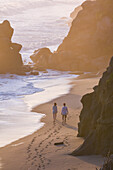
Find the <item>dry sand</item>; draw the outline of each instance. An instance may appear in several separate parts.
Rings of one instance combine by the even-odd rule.
[[[69,94],[65,95],[45,104],[35,107],[33,111],[46,114],[45,118],[41,119],[45,123],[44,127],[39,130],[31,135],[28,136],[10,144],[5,147],[0,149],[0,155],[2,163],[2,169],[5,170],[44,170],[42,169],[49,170],[94,170],[99,167],[103,164],[103,158],[100,156],[83,156],[75,157],[68,155],[83,143],[83,138],[77,138],[77,125],[79,120],[79,116],[82,106],[80,102],[81,97],[85,94],[91,92],[93,87],[98,84],[99,78],[90,78],[88,79],[73,80],[72,85],[73,83],[73,88],[71,89]],[[62,102],[66,102],[69,110],[68,120],[67,121],[67,125],[62,126],[61,115]],[[52,106],[55,101],[58,105],[58,110],[59,110],[57,118],[56,125],[53,125],[52,114]],[[64,145],[57,146],[53,144],[57,142],[64,142]]]

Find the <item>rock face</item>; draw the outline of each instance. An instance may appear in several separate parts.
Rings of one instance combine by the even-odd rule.
[[[1,25],[0,23],[0,74],[9,73],[13,73],[22,74],[23,72],[22,70],[23,64],[21,56],[22,55],[18,52],[20,51],[22,47],[21,45],[16,43],[12,43],[11,39],[14,31],[12,27],[10,25],[9,21],[5,20]]]
[[[108,67],[106,72],[104,72],[102,78],[101,78],[98,86],[94,87],[94,92],[87,94],[83,97],[81,101],[83,105],[83,108],[80,115],[80,122],[78,125],[78,136],[83,137],[85,138],[85,142],[76,150],[71,154],[74,155],[84,155],[97,154],[101,154],[105,155],[109,152],[113,154],[113,56]]]
[[[36,70],[42,71],[45,70],[45,67],[46,69],[48,64],[49,66],[49,58],[51,57],[52,53],[48,48],[41,48],[43,49],[39,49],[35,51],[34,50],[34,54],[30,56],[31,60],[35,63],[34,68]]]
[[[98,71],[108,66],[110,59],[113,53],[113,18],[112,14],[113,8],[113,1],[111,0],[97,0],[95,1],[86,1],[82,4],[79,12],[78,12],[79,8],[77,9],[76,10],[78,14],[77,15],[73,21],[69,32],[67,36],[63,41],[61,45],[60,45],[55,53],[49,57],[49,60],[46,65],[46,68],[50,68],[54,69],[55,65],[55,69],[64,70],[68,70],[89,71]]]
[[[81,9],[82,11],[82,6],[81,5],[76,8],[74,10],[70,15],[70,17],[74,20],[78,14]]]
[[[92,71],[99,70],[106,67],[113,53],[113,45],[112,47],[113,39],[113,35],[112,37],[113,31],[113,19],[112,15],[113,5],[113,1],[111,0],[105,0],[104,2],[101,0],[98,0],[94,1],[87,1],[85,2],[81,5],[83,9],[79,12],[77,16],[73,21],[72,26],[68,35],[64,40],[62,44],[59,47],[57,51],[58,55],[64,51],[69,53],[70,51],[72,56],[68,55],[65,59],[65,60],[69,59],[69,57],[73,64],[72,67],[73,67],[77,70],[81,70]]]

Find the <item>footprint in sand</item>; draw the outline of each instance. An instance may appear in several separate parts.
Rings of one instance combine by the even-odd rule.
[[[41,153],[45,150],[43,149],[41,149],[40,152]]]
[[[34,165],[34,162],[32,162],[31,165]]]
[[[35,136],[31,142],[32,145],[35,141],[36,137]]]
[[[46,145],[45,148],[48,148],[48,145]]]
[[[27,154],[28,153],[32,150],[27,150]]]
[[[33,159],[37,158],[37,156],[34,156]]]

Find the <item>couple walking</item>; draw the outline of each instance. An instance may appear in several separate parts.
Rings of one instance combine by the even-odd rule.
[[[63,102],[63,106],[61,111],[62,119],[62,124],[66,123],[67,113],[68,115],[68,109],[65,102],[64,104]],[[55,123],[58,110],[57,109],[57,105],[58,104],[54,103],[53,110],[53,122]]]

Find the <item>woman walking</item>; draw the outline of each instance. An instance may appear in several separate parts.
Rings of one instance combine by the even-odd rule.
[[[66,123],[66,119],[68,114],[68,109],[66,105],[66,103],[63,104],[61,115],[62,113],[62,124]]]
[[[55,102],[52,109],[53,109],[53,123],[55,124],[56,119],[57,115],[57,104]]]

